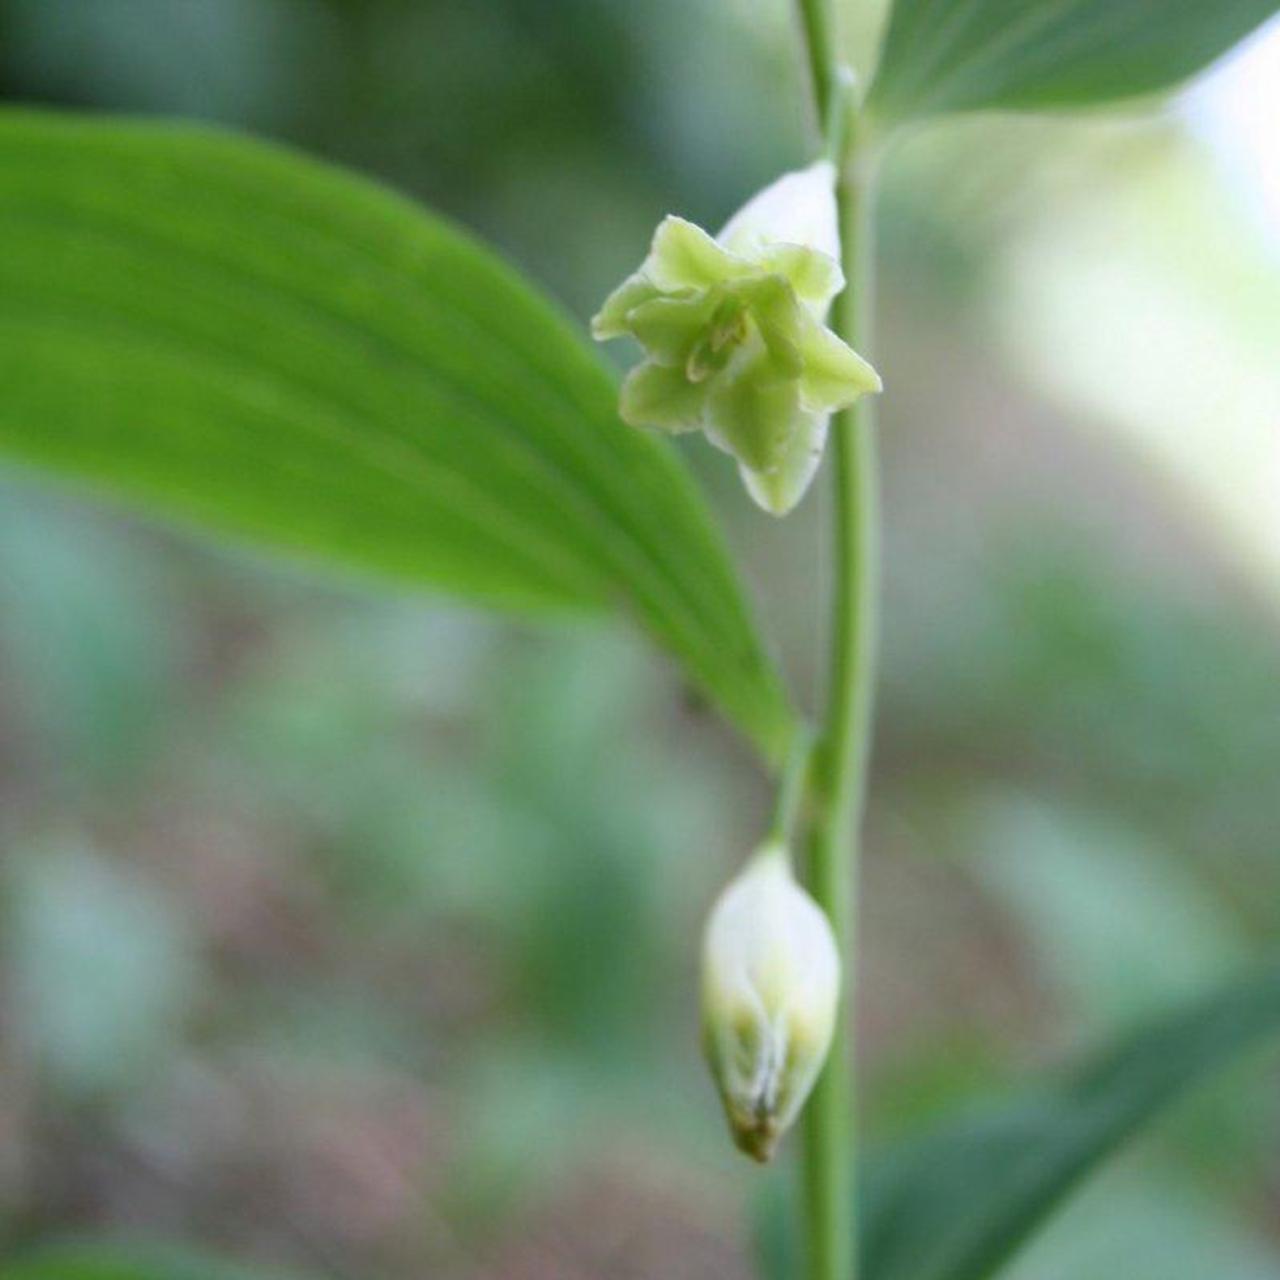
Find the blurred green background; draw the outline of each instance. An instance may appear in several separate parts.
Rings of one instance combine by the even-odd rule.
[[[751,1276],[753,1202],[789,1181],[787,1162],[764,1176],[732,1153],[697,1053],[695,972],[701,917],[761,828],[770,797],[744,749],[716,728],[635,640],[606,628],[542,630],[331,579],[163,528],[8,471],[0,479],[0,1223],[4,1252],[56,1237],[191,1241],[244,1261],[370,1280]],[[1069,121],[972,120],[914,133],[890,159],[881,221],[888,602],[858,1006],[864,1101],[876,1137],[905,1132],[1206,988],[1268,950],[1280,927],[1280,164],[1258,119],[1276,120],[1280,33],[1272,31],[1167,112]],[[671,209],[716,226],[755,188],[807,158],[804,101],[788,5],[776,0],[0,0],[0,94],[5,100],[206,119],[282,139],[388,180],[480,232],[583,318],[642,254],[652,225]],[[1280,1275],[1279,1111],[1274,1063],[1248,1065],[1172,1118],[1096,1182],[1013,1269],[1018,1280],[1249,1280]],[[812,703],[821,681],[825,497],[816,491],[784,526],[748,507],[722,459],[696,441],[685,450],[715,497],[799,690]]]

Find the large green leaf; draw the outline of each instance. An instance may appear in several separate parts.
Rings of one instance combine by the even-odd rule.
[[[0,117],[0,453],[96,484],[166,512],[294,552],[502,607],[544,610],[626,609],[682,661],[689,675],[770,755],[779,752],[790,721],[777,678],[761,649],[724,548],[687,473],[665,444],[619,423],[614,379],[558,311],[473,240],[376,185],[279,149],[196,128],[97,122],[18,111]]]
[[[883,118],[902,119],[973,109],[1051,109],[1085,106],[1152,93],[1174,85],[1208,65],[1279,10],[1278,0],[895,0],[872,96],[873,109]]]
[[[1280,968],[1274,968],[1135,1035],[1128,1042],[1093,1061],[1056,1086],[954,1122],[885,1156],[868,1170],[863,1242],[864,1274],[868,1280],[985,1280],[994,1275],[1085,1176],[1154,1115],[1239,1055],[1280,1033]]]

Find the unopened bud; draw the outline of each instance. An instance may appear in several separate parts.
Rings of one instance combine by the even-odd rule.
[[[736,1144],[755,1160],[767,1161],[809,1095],[830,1049],[839,1003],[840,962],[828,918],[794,878],[784,846],[769,843],[756,854],[743,872],[726,887],[710,914],[704,941],[702,984],[704,1045]]]

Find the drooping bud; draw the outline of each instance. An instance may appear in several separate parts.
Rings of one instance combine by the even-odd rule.
[[[826,916],[794,878],[785,847],[777,843],[764,845],[721,895],[710,914],[704,940],[702,984],[704,1046],[737,1146],[758,1161],[768,1161],[811,1091],[829,1051],[836,1022],[840,988],[840,965],[836,944]]]
[[[674,432],[703,429],[711,442],[735,457],[749,493],[761,507],[779,516],[789,511],[806,491],[821,459],[831,413],[880,388],[876,371],[824,325],[831,301],[845,285],[841,267],[833,166],[825,161],[783,176],[749,201],[715,238],[686,220],[669,215],[658,227],[645,263],[607,298],[591,327],[599,341],[630,334],[644,347],[647,359],[630,372],[622,388],[619,411],[627,423]]]

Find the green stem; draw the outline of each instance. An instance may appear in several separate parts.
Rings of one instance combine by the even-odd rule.
[[[796,730],[777,795],[773,819],[765,842],[786,846],[790,858],[810,782],[813,748],[813,734],[806,724]]]
[[[835,503],[835,571],[830,682],[811,850],[810,889],[831,920],[843,961],[844,997],[832,1055],[810,1101],[806,1129],[806,1187],[810,1280],[854,1280],[856,1252],[853,1170],[855,1161],[854,1072],[851,1016],[857,971],[855,933],[860,842],[871,743],[878,608],[878,487],[872,402],[868,397],[834,420],[832,445]],[[841,192],[842,236],[848,287],[835,321],[838,333],[865,354],[867,349],[866,309],[870,294],[870,199],[865,175],[852,170],[843,179]]]
[[[872,401],[868,396],[832,420],[835,570],[829,683],[815,788],[810,873],[810,891],[830,918],[842,959],[845,988],[833,1051],[810,1100],[805,1119],[804,1180],[807,1280],[855,1280],[857,1251],[854,1178],[856,1151],[852,1026],[856,973],[855,927],[860,838],[870,756],[878,621],[878,485]],[[799,0],[819,117],[824,122],[827,151],[837,157],[840,170],[838,194],[846,290],[837,301],[832,323],[837,333],[864,355],[869,354],[873,255],[869,156],[865,155],[840,66],[831,0]]]
[[[840,78],[840,59],[837,36],[835,7],[831,0],[799,0],[799,13],[804,35],[818,124],[826,137],[830,134]]]

